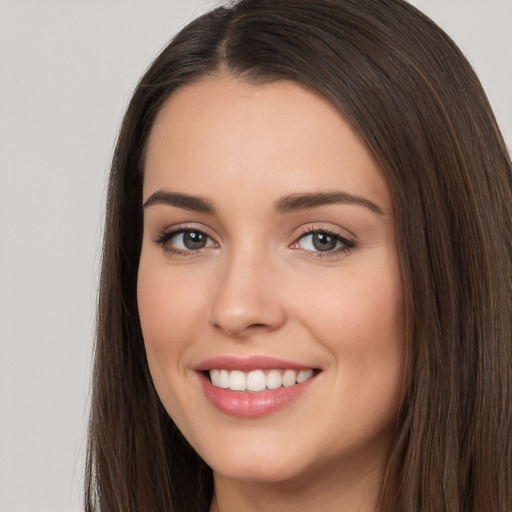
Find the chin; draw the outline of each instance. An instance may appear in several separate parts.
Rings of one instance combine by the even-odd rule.
[[[235,460],[230,460],[218,461],[212,468],[215,475],[234,480],[265,484],[276,484],[294,481],[307,472],[304,467],[299,467],[297,463],[278,460],[274,457],[260,457],[249,461]]]
[[[274,434],[270,439],[260,435],[260,442],[254,442],[254,437],[244,440],[232,435],[227,445],[218,441],[213,447],[210,443],[206,449],[199,448],[198,453],[212,469],[217,476],[221,475],[226,478],[238,480],[265,483],[277,483],[292,480],[307,472],[307,454],[295,446],[288,446]]]

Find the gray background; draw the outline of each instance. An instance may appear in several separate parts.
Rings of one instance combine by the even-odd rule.
[[[167,39],[188,21],[219,2],[208,0],[31,0],[0,0],[0,512],[72,512],[81,510],[81,491],[93,327],[106,174],[121,117],[136,81]],[[492,102],[508,144],[512,145],[512,0],[416,0],[412,3],[428,14],[444,28],[464,50],[478,72]]]

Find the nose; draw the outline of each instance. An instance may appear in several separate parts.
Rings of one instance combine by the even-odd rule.
[[[211,307],[211,324],[231,337],[246,338],[254,334],[274,331],[283,325],[286,320],[286,310],[280,296],[276,269],[273,266],[271,261],[265,260],[253,253],[233,255],[222,270],[217,280],[217,285]]]

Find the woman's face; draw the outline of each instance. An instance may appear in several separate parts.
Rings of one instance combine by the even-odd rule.
[[[138,305],[149,365],[156,389],[165,407],[185,437],[220,478],[279,483],[316,475],[325,478],[344,471],[354,475],[380,466],[389,447],[391,428],[399,405],[404,363],[404,326],[403,293],[395,240],[393,207],[387,183],[357,134],[332,105],[322,98],[294,83],[278,82],[258,87],[233,78],[218,78],[187,86],[173,93],[158,115],[149,140],[143,185],[144,231],[138,279]]]

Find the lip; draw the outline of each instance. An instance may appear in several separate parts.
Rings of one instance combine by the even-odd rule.
[[[296,363],[276,358],[265,356],[252,356],[244,358],[229,356],[221,356],[208,359],[200,363],[195,369],[195,371],[201,372],[213,369],[239,370],[244,372],[248,372],[259,369],[263,370],[276,369],[289,369],[300,370],[312,368],[311,366]]]
[[[288,387],[282,387],[275,389],[268,389],[258,392],[234,391],[214,386],[206,376],[205,372],[210,369],[238,370],[248,372],[258,369],[264,370],[271,369],[290,369],[299,370],[313,368],[309,366],[266,356],[253,356],[246,358],[223,356],[204,360],[195,369],[199,378],[204,395],[218,410],[227,415],[245,418],[257,418],[271,414],[282,409],[301,397],[316,381],[320,372],[316,372],[311,378],[304,382]]]

